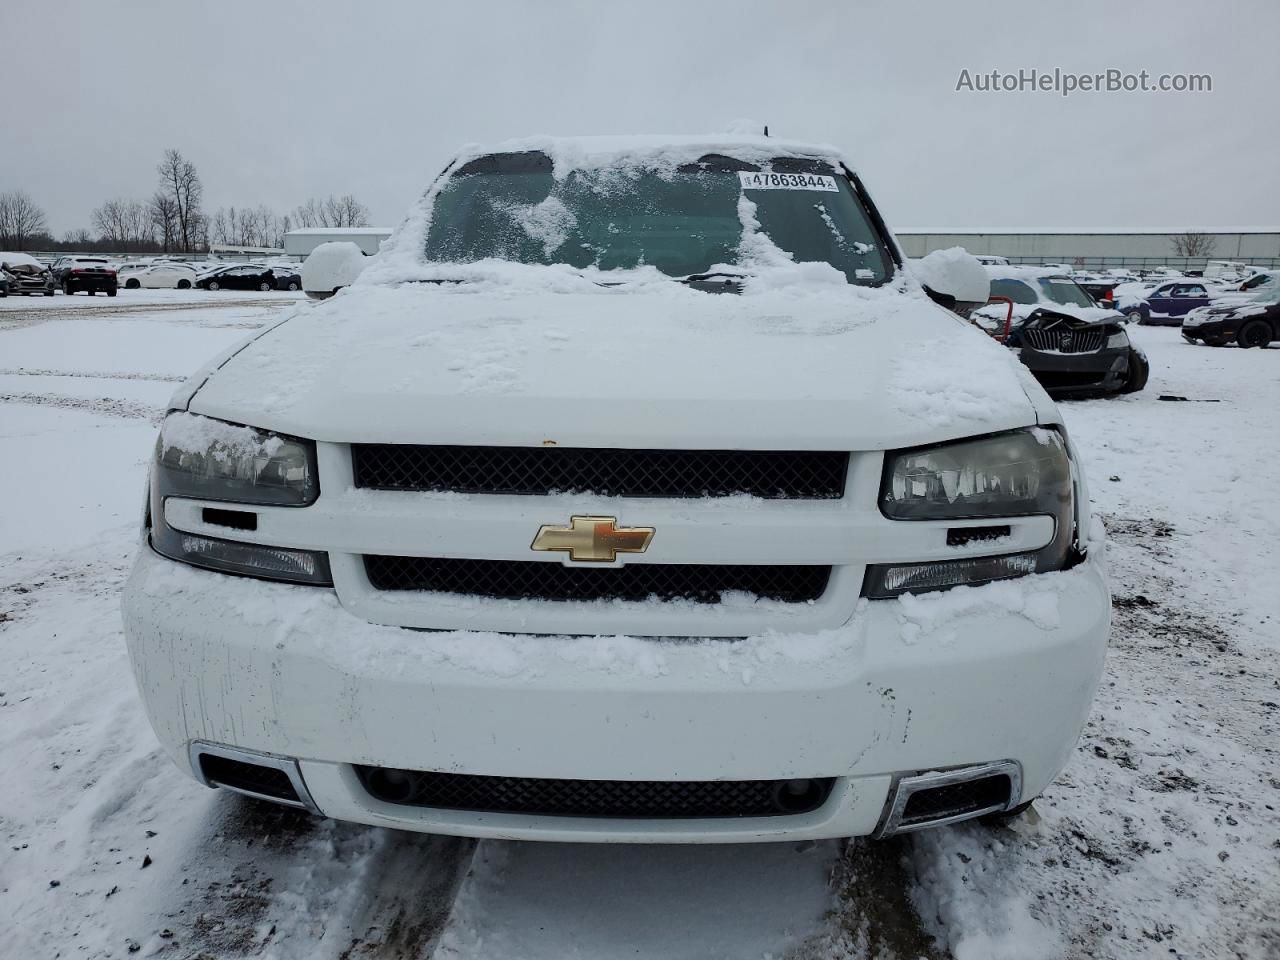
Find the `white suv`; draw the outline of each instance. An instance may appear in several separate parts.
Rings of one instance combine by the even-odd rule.
[[[516,141],[458,157],[346,293],[270,326],[207,366],[174,395],[152,470],[144,541],[123,600],[126,631],[139,689],[158,738],[175,763],[201,781],[352,821],[458,835],[582,841],[730,841],[881,835],[1022,808],[1070,758],[1101,672],[1111,610],[1099,534],[1091,522],[1082,471],[1055,407],[1007,349],[935,302],[985,301],[986,290],[962,291],[959,256],[915,280],[857,177],[832,149],[751,136]]]

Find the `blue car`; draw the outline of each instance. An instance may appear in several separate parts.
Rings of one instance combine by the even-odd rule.
[[[1121,303],[1119,307],[1129,320],[1145,325],[1162,325],[1181,326],[1182,318],[1192,310],[1209,305],[1213,298],[1206,284],[1193,278],[1181,278],[1159,284],[1140,298]]]

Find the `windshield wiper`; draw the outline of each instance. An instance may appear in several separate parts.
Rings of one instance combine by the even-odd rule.
[[[691,283],[706,282],[724,278],[726,283],[736,282],[741,283],[748,279],[748,274],[722,271],[699,273],[673,279],[681,283]]]

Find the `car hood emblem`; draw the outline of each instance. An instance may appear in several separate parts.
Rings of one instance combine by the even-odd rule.
[[[615,562],[618,553],[644,553],[654,535],[655,527],[618,527],[616,518],[601,516],[572,516],[568,526],[545,525],[540,528],[531,545],[532,550],[568,552],[570,560],[580,562]]]

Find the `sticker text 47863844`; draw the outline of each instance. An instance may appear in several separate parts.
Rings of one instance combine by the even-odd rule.
[[[742,189],[764,189],[813,190],[829,192],[839,192],[834,176],[828,175],[801,173],[780,173],[764,171],[753,172],[739,171],[740,182]]]

